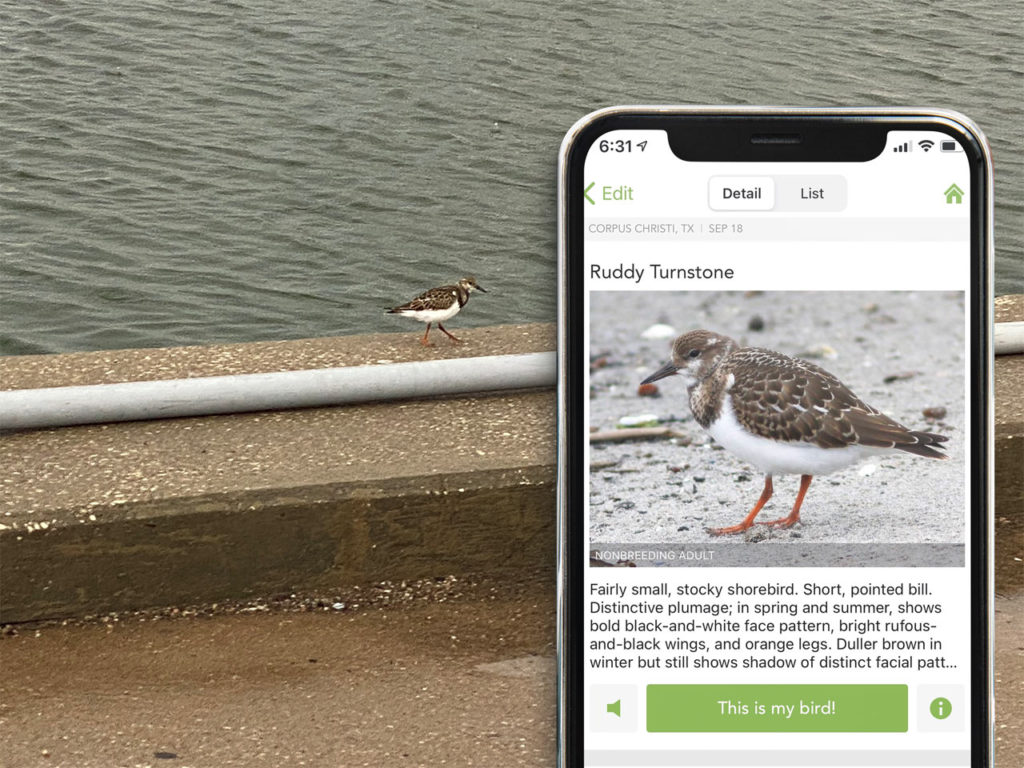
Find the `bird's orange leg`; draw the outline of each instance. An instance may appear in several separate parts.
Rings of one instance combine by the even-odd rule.
[[[428,337],[429,331],[431,327],[431,323],[428,322],[424,336],[421,340],[421,344],[424,346],[432,346],[430,342],[428,341]]]
[[[771,497],[773,492],[772,478],[770,474],[765,476],[765,482],[763,491],[759,499],[753,508],[747,516],[740,524],[733,526],[715,529],[711,528],[706,529],[709,534],[716,535],[724,535],[740,533],[750,528],[754,523],[754,519],[763,507]]]
[[[462,341],[454,336],[445,329],[439,322],[438,324],[439,329],[447,335],[452,340],[457,343],[462,343]]]
[[[804,497],[812,479],[812,475],[801,475],[801,483],[797,498],[791,512],[788,517],[776,520],[759,523],[768,526],[774,526],[782,528],[787,528],[792,526],[799,521],[799,511],[803,501]]]

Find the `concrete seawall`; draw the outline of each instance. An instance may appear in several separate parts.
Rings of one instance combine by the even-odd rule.
[[[554,569],[554,392],[547,390],[428,400],[101,425],[9,433],[0,436],[4,491],[0,506],[0,621],[13,622],[166,605],[204,602],[335,586],[473,572],[505,577]],[[0,361],[4,389],[312,368],[554,350],[554,326],[540,324],[464,330],[465,344],[421,348],[414,333],[203,347],[6,358]]]
[[[994,391],[995,427],[994,431],[995,497],[995,579],[997,595],[1019,596],[1024,588],[1024,353],[997,357],[995,362]],[[1024,294],[996,298],[993,320],[997,322],[1024,322]],[[1024,616],[1021,612],[1021,601],[1017,599],[1013,619],[1019,631],[1024,630]]]
[[[540,391],[27,431],[0,435],[3,493],[0,504],[0,622],[12,622],[276,594],[297,590],[459,574],[480,574],[503,579],[553,577],[555,548],[554,391]],[[44,387],[547,351],[555,348],[555,327],[536,324],[467,330],[459,347],[441,338],[431,350],[418,345],[416,332],[268,343],[0,358],[3,389]],[[1024,355],[998,358],[996,366],[997,592],[1020,591],[1024,494]],[[1024,320],[1024,296],[997,301],[996,320]]]

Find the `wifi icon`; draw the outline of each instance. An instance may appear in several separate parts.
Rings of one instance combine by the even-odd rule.
[[[926,153],[935,145],[934,141],[926,139],[918,142],[919,147]]]

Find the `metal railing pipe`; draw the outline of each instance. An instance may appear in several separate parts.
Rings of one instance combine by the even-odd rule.
[[[548,352],[308,370],[76,386],[0,391],[0,429],[9,430],[56,427],[96,423],[143,420],[339,405],[554,386],[556,381],[556,352]]]
[[[994,354],[1000,355],[1024,353],[1024,322],[1002,322],[994,324],[993,342]]]

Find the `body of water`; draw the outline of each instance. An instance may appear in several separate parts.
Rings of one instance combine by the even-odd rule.
[[[614,103],[763,103],[835,106],[921,104],[959,108],[985,129],[996,155],[997,293],[1024,292],[1024,131],[1020,121],[1024,59],[1018,4],[993,0],[942,9],[929,2],[863,3],[823,12],[795,0],[738,7],[731,4],[553,2],[285,2],[256,0],[222,3],[0,2],[0,353],[17,354],[296,338],[421,328],[382,311],[427,289],[472,273],[490,293],[476,296],[452,327],[555,319],[555,163],[566,128],[587,111]]]

